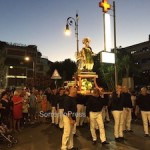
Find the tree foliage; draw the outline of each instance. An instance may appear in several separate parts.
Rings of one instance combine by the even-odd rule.
[[[116,60],[118,79],[118,84],[122,84],[122,78],[125,77],[131,77],[138,76],[140,71],[140,69],[138,65],[136,64],[135,63],[133,56],[129,53],[126,52],[126,51],[119,48],[117,50],[116,56],[117,60]],[[100,81],[100,86],[107,87],[109,91],[110,90],[114,90],[115,88],[115,69],[113,64],[101,63],[98,64],[97,62],[99,61],[100,63],[100,60],[95,60],[96,64],[94,64],[94,71],[99,75]],[[95,59],[97,59],[96,57]],[[113,50],[112,51],[113,53]]]
[[[49,74],[51,77],[53,73],[56,68],[57,70],[62,78],[62,79],[57,81],[60,87],[62,85],[64,81],[68,81],[73,79],[72,78],[74,74],[76,71],[77,67],[75,62],[70,59],[66,59],[63,61],[59,61],[53,62],[51,66],[49,72]]]

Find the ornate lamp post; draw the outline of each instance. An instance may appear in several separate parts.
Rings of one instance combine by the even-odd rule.
[[[74,23],[75,33],[76,40],[77,52],[77,56],[79,52],[79,45],[78,32],[78,23],[79,17],[77,12],[76,14],[76,18],[70,17],[67,18],[66,28],[65,32],[67,36],[68,34],[69,36],[70,32],[69,26],[73,26]]]

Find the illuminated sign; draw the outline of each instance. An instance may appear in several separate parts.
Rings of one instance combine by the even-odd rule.
[[[101,57],[100,55],[101,58],[100,59],[102,63],[108,63],[115,64],[115,54],[114,53],[106,52],[101,52]]]
[[[105,37],[104,35],[105,41],[104,45],[105,43],[105,51],[110,52],[111,52],[112,43],[111,38],[111,27],[110,14],[105,13],[104,16],[105,28],[104,29]]]
[[[8,75],[7,78],[22,78],[23,79],[28,77],[26,76],[18,76]]]
[[[99,7],[102,7],[104,13],[108,12],[108,11],[111,7],[111,6],[108,2],[108,0],[101,0],[103,1],[99,3]]]

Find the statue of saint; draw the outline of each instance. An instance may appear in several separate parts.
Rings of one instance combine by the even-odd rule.
[[[94,63],[93,58],[94,53],[93,53],[92,49],[89,45],[91,40],[88,38],[84,38],[82,41],[82,42],[84,45],[84,46],[80,52],[79,53],[80,58],[79,61],[78,69],[82,71],[88,71],[86,72],[91,71],[92,71]]]

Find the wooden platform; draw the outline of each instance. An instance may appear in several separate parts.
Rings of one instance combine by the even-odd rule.
[[[74,76],[78,77],[82,77],[85,78],[83,77],[88,78],[94,77],[98,78],[98,74],[97,76],[96,72],[78,72],[74,74],[76,75]]]
[[[91,94],[92,89],[97,88],[98,88],[98,86],[96,82],[96,78],[98,78],[98,74],[97,76],[96,72],[76,72],[74,75],[75,82],[77,83],[78,89],[78,93],[89,95]],[[89,84],[90,81],[92,85],[92,88],[91,89],[87,88],[86,90],[84,89],[85,87],[83,84],[84,81],[82,80],[87,80]]]

